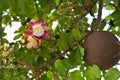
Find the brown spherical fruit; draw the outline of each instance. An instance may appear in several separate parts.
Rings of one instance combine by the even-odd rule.
[[[105,70],[112,67],[113,66],[117,63],[118,63],[119,59],[120,58],[114,58],[115,55],[119,54],[120,50],[120,45],[118,45],[119,40],[118,42],[118,40],[112,33],[104,31],[99,31],[97,32],[93,32],[88,35],[85,40],[84,45],[84,49],[85,53],[84,58],[85,62],[89,65],[93,65],[94,64],[98,65],[98,66],[101,70]]]

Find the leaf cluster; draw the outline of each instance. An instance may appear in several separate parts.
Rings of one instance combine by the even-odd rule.
[[[8,63],[4,62],[5,61],[0,60],[0,79],[5,80],[25,80],[30,79],[31,76],[37,80],[100,80],[104,78],[106,80],[118,80],[120,77],[120,72],[118,69],[114,68],[110,68],[109,70],[105,71],[101,71],[97,65],[94,65],[90,66],[85,63],[83,58],[84,54],[84,50],[83,45],[84,40],[78,41],[81,38],[86,34],[91,31],[91,27],[95,26],[97,20],[96,13],[98,13],[98,6],[97,6],[100,0],[0,0],[0,20],[2,21],[0,25],[0,32],[2,32],[2,44],[9,44],[9,47],[14,49],[13,53],[10,55],[13,59],[12,61],[8,61]],[[36,49],[27,49],[25,45],[26,44],[21,43],[20,39],[24,37],[23,36],[24,31],[28,28],[27,24],[31,19],[35,19],[38,18],[42,18],[46,24],[47,22],[49,26],[48,26],[50,34],[48,39],[44,40],[41,44],[40,48]],[[104,0],[103,3],[103,9],[107,10],[108,11],[112,11],[112,13],[108,14],[106,17],[101,19],[101,22],[98,28],[99,31],[104,30],[111,32],[120,37],[120,22],[119,24],[120,18],[120,10],[118,0]],[[9,42],[3,37],[7,34],[4,32],[5,28],[5,27],[1,25],[12,25],[12,21],[17,21],[21,22],[21,27],[14,33],[18,33],[17,34],[14,38],[15,42]],[[53,22],[57,22],[57,25],[53,24]],[[61,53],[65,53],[62,56]],[[6,60],[8,59],[10,58],[6,58]],[[89,15],[89,17],[86,16]],[[91,21],[91,23],[88,22]],[[55,26],[54,28],[52,27]]]

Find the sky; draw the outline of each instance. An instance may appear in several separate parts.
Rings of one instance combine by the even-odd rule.
[[[20,28],[21,24],[20,22],[12,22],[12,26],[8,25],[7,25],[5,29],[5,33],[7,33],[7,35],[3,38],[5,38],[10,42],[15,42],[13,39],[16,34],[14,32]]]

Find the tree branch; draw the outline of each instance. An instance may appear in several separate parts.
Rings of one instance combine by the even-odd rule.
[[[47,66],[52,64],[57,60],[64,56],[67,52],[72,50],[74,46],[75,46],[81,42],[89,33],[86,33],[85,35],[81,37],[73,43],[63,52],[61,54],[57,56],[47,63],[40,68],[38,70],[37,74],[30,79],[28,80],[32,80],[36,78],[41,75],[42,75],[43,72],[48,69]]]
[[[102,10],[103,4],[103,0],[99,0],[99,5],[98,14],[95,26],[93,28],[92,26],[92,31],[97,31],[97,30],[101,23]]]

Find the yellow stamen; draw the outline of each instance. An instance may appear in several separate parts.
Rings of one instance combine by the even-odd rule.
[[[32,48],[32,47],[37,45],[37,41],[34,39],[30,37],[31,38],[28,38],[29,43],[27,44],[27,48]]]

